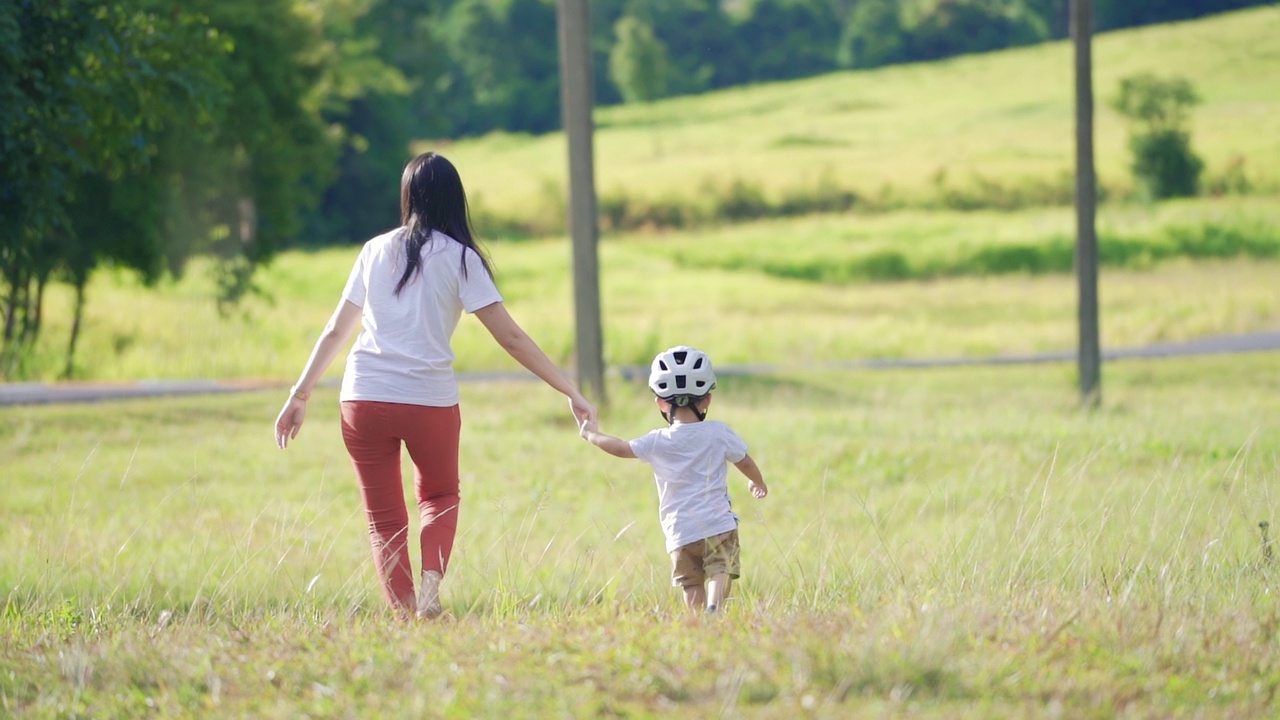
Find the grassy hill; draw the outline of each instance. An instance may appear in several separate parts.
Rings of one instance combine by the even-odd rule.
[[[596,165],[599,193],[651,198],[690,198],[737,180],[758,184],[765,192],[780,193],[810,187],[822,177],[872,198],[885,191],[917,199],[934,193],[939,181],[963,185],[978,176],[1010,185],[1028,178],[1055,183],[1072,168],[1072,55],[1067,41],[1026,48],[863,72],[842,72],[805,80],[741,88],[635,106],[608,107],[597,110]],[[1094,41],[1097,161],[1102,184],[1121,190],[1129,184],[1126,122],[1107,105],[1122,77],[1143,71],[1187,77],[1204,99],[1193,115],[1193,145],[1205,159],[1210,178],[1242,160],[1245,174],[1257,185],[1280,188],[1280,34],[1280,8],[1267,7],[1187,22],[1101,34]],[[478,208],[537,226],[551,227],[562,212],[566,153],[562,134],[533,137],[500,134],[453,144],[423,143],[448,155],[460,166]]]

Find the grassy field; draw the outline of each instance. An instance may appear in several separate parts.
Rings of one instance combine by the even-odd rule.
[[[0,410],[0,717],[569,717],[1270,718],[1280,684],[1280,614],[1274,599],[1277,569],[1259,523],[1275,523],[1280,502],[1280,379],[1276,353],[1107,364],[1099,410],[1077,409],[1072,365],[840,373],[804,370],[803,363],[885,357],[950,357],[1069,349],[1075,343],[1076,286],[1060,262],[1073,222],[1066,208],[968,212],[937,210],[928,198],[949,188],[1058,179],[1070,164],[1069,47],[1059,44],[598,111],[597,168],[603,194],[685,199],[744,180],[775,196],[831,182],[869,197],[910,199],[893,212],[826,214],[675,232],[609,233],[600,248],[606,356],[611,367],[646,365],[655,351],[679,342],[699,345],[721,364],[780,363],[778,375],[724,378],[712,412],[747,438],[773,492],[758,503],[739,481],[730,489],[743,523],[744,573],[727,616],[714,623],[684,615],[670,580],[646,467],[606,456],[578,439],[561,398],[531,381],[464,384],[463,495],[459,543],[444,591],[446,621],[398,624],[385,613],[373,576],[360,501],[337,427],[336,391],[321,387],[302,435],[286,453],[270,441],[280,392]],[[1100,210],[1102,336],[1104,348],[1280,328],[1275,198],[1280,189],[1280,9],[1274,7],[1101,36],[1095,49],[1100,101],[1127,75],[1144,69],[1187,76],[1205,99],[1194,115],[1193,141],[1216,177],[1239,159],[1259,194],[1148,205],[1110,202]],[[356,249],[285,253],[259,276],[266,293],[219,317],[205,267],[150,290],[110,269],[93,276],[76,378],[294,378],[342,289]],[[549,227],[563,211],[563,139],[497,136],[448,145],[485,218],[522,218]],[[493,241],[499,283],[513,314],[560,364],[569,364],[573,343],[569,249],[563,239]],[[603,429],[630,438],[659,421],[645,388],[613,375]],[[45,333],[22,376],[51,380],[60,369],[71,305],[65,287],[49,289]],[[476,321],[465,318],[454,341],[460,370],[515,369]],[[1099,102],[1098,160],[1105,185],[1127,184],[1124,124]]]
[[[1069,366],[726,377],[712,412],[746,437],[773,490],[765,501],[750,500],[741,481],[730,488],[743,523],[744,573],[727,617],[715,623],[685,618],[669,582],[651,480],[642,464],[610,458],[577,439],[561,399],[534,382],[464,385],[463,496],[459,545],[445,588],[446,622],[399,624],[385,615],[373,580],[359,499],[338,434],[333,391],[318,392],[307,428],[288,452],[274,450],[269,429],[280,399],[275,393],[0,410],[5,492],[0,495],[0,715],[22,717],[725,717],[1271,717],[1280,680],[1280,616],[1274,598],[1277,569],[1267,561],[1258,524],[1280,511],[1280,375],[1273,354],[1116,363],[1105,369],[1103,407],[1087,414],[1076,409]],[[645,432],[657,418],[642,387],[617,383],[603,427],[625,437]]]
[[[938,180],[965,187],[977,177],[1008,184],[1027,178],[1050,182],[1073,168],[1073,125],[1070,45],[1059,43],[866,72],[843,72],[799,81],[748,87],[636,106],[602,107],[596,114],[596,175],[601,194],[688,200],[740,179],[774,194],[811,188],[822,176],[871,198],[887,190],[923,202],[937,193]],[[1203,100],[1191,117],[1193,145],[1206,161],[1208,177],[1220,176],[1235,162],[1256,185],[1280,189],[1280,58],[1273,39],[1280,35],[1280,8],[1267,7],[1216,16],[1192,22],[1105,33],[1095,39],[1096,140],[1098,172],[1103,185],[1120,190],[1131,186],[1126,122],[1107,105],[1122,78],[1142,71],[1190,79]],[[498,135],[451,144],[425,143],[457,162],[479,208],[543,228],[560,222],[567,163],[563,135],[533,136]]]
[[[1063,241],[1073,224],[1069,209],[1045,209],[1005,213],[905,212],[869,217],[834,215],[766,221],[715,230],[614,237],[601,246],[601,288],[607,362],[613,366],[647,365],[655,352],[679,342],[701,345],[718,361],[728,363],[784,363],[894,357],[978,355],[1061,350],[1075,346],[1076,290],[1070,273],[1011,273],[899,282],[820,282],[823,273],[841,273],[894,253],[909,268],[1023,248],[1033,252]],[[125,273],[100,272],[93,280],[76,373],[79,379],[200,378],[276,378],[286,382],[295,376],[338,298],[354,257],[355,248],[283,254],[260,278],[271,299],[250,300],[229,318],[217,315],[207,274],[195,266],[183,281],[147,290]],[[1220,260],[1135,261],[1118,268],[1104,267],[1101,277],[1102,338],[1107,348],[1280,328],[1280,262],[1245,256]],[[492,243],[499,285],[513,314],[559,363],[571,362],[573,339],[569,248],[564,240]],[[1225,227],[1280,241],[1272,205],[1264,198],[1224,199],[1103,208],[1098,225],[1104,237],[1136,238],[1156,249],[1175,228]],[[53,287],[47,300],[47,328],[27,377],[53,379],[61,369],[72,300],[64,287]],[[516,369],[475,320],[464,319],[454,339],[459,368],[468,370]]]

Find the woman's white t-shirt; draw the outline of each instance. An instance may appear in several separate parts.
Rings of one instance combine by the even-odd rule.
[[[705,538],[736,529],[739,518],[732,512],[727,483],[727,463],[737,463],[747,455],[747,445],[728,425],[718,421],[703,421],[692,423],[677,423],[667,428],[657,429],[628,443],[638,459],[652,466],[659,498],[659,513],[668,552]]]
[[[503,300],[477,253],[437,230],[423,246],[421,272],[410,279],[397,297],[393,291],[405,268],[404,228],[381,235],[365,243],[347,281],[342,297],[361,308],[362,330],[348,356],[339,400],[363,400],[446,407],[458,404],[459,392],[452,365],[454,355],[449,342],[463,311],[470,313]]]

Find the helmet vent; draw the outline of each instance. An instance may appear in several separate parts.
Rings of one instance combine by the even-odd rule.
[[[670,369],[665,362],[660,360],[659,363],[660,366],[663,371],[669,371]]]
[[[682,365],[685,363],[687,356],[687,351],[678,351],[673,354],[675,361],[678,365]]]
[[[693,369],[697,370],[701,368],[703,363],[703,357],[698,357],[693,365]]]
[[[686,389],[686,376],[682,375],[678,375],[675,379],[676,379],[676,385],[678,389]]]

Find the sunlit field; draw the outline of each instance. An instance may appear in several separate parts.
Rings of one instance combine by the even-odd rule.
[[[751,182],[772,193],[810,188],[823,175],[872,199],[886,190],[916,199],[933,193],[939,180],[964,187],[979,177],[1009,185],[1024,179],[1051,180],[1073,170],[1072,55],[1068,41],[866,72],[837,73],[805,80],[756,86],[638,105],[601,108],[596,112],[596,174],[601,193],[696,200],[706,187],[722,187],[735,180]],[[1234,163],[1256,185],[1280,189],[1280,58],[1273,50],[1280,28],[1280,8],[1266,7],[1181,23],[1105,33],[1095,38],[1096,159],[1102,184],[1119,191],[1132,186],[1126,121],[1109,107],[1121,79],[1140,72],[1188,78],[1202,99],[1191,116],[1192,144],[1205,159],[1207,179],[1224,174]],[[480,207],[507,217],[535,219],[563,211],[563,187],[567,169],[563,135],[535,136],[500,135],[450,144],[423,143],[457,161]]]
[[[1280,682],[1280,617],[1273,526],[1280,517],[1280,352],[1105,363],[1100,407],[1080,408],[1074,364],[838,371],[838,364],[892,358],[974,358],[1072,350],[1077,340],[1077,297],[1069,251],[1075,219],[1064,201],[960,212],[935,199],[947,188],[1011,189],[1061,181],[1071,166],[1070,47],[1056,44],[596,111],[600,195],[697,202],[703,193],[746,182],[775,197],[829,183],[859,194],[852,211],[606,232],[598,249],[608,392],[601,428],[630,439],[662,422],[643,383],[630,378],[660,350],[681,342],[706,350],[724,372],[710,413],[745,437],[772,491],[758,502],[731,471],[731,495],[741,520],[743,575],[721,617],[690,616],[671,582],[647,466],[610,457],[579,439],[564,399],[520,371],[473,318],[464,318],[454,339],[458,370],[498,372],[463,384],[462,511],[440,622],[397,621],[387,612],[376,583],[360,498],[338,428],[337,361],[314,396],[303,432],[284,453],[272,443],[272,420],[336,303],[358,248],[284,252],[255,277],[261,290],[222,316],[205,262],[148,289],[128,272],[105,268],[92,276],[73,380],[268,379],[281,391],[49,406],[0,406],[0,718],[234,717],[463,718],[1272,718]],[[1098,169],[1109,199],[1099,208],[1101,341],[1105,350],[1280,328],[1280,8],[1265,8],[1097,37]],[[572,372],[574,335],[569,240],[512,231],[554,226],[563,212],[563,138],[498,135],[454,143],[423,141],[459,165],[510,311],[558,364]],[[1233,173],[1250,187],[1176,202],[1144,203],[1130,189],[1125,124],[1105,103],[1121,78],[1143,70],[1188,77],[1202,97],[1190,128],[1210,185]],[[52,381],[62,372],[73,299],[65,286],[48,288],[42,337],[14,377]]]
[[[270,440],[278,393],[0,409],[0,441],[5,491],[0,497],[0,708],[16,717],[249,716],[523,717],[621,715],[640,717],[909,715],[913,717],[1269,717],[1280,678],[1276,570],[1259,523],[1277,518],[1280,457],[1280,374],[1275,354],[1113,363],[1104,368],[1104,405],[1092,413],[1077,409],[1070,365],[726,377],[711,412],[745,436],[773,491],[755,502],[737,477],[730,489],[742,521],[745,566],[726,617],[716,622],[687,617],[669,583],[652,481],[643,465],[607,456],[578,439],[562,399],[532,381],[464,385],[463,500],[458,548],[444,587],[445,621],[403,624],[388,617],[376,588],[357,491],[338,433],[334,391],[317,392],[307,426],[290,451],[279,452]],[[643,386],[614,381],[604,429],[630,438],[660,422]]]

